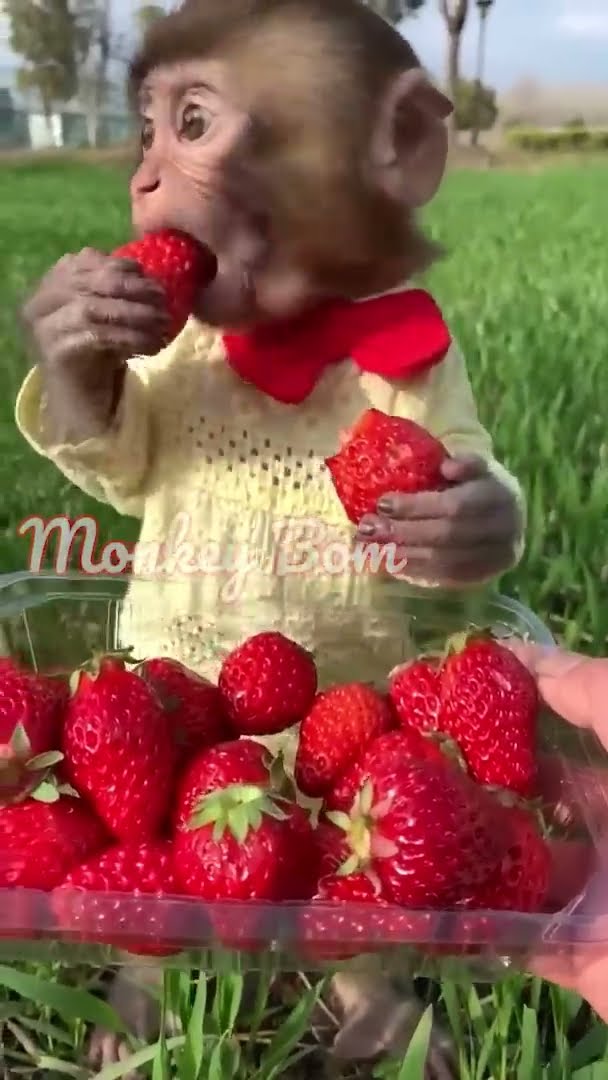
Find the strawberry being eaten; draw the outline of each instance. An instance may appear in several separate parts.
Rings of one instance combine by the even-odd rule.
[[[169,229],[145,235],[140,239],[127,243],[113,252],[114,256],[137,262],[146,274],[160,283],[164,288],[170,323],[168,343],[180,334],[192,313],[198,291],[214,279],[217,267],[215,256],[211,252],[185,233]]]

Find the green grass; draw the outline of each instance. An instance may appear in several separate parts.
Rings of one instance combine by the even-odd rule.
[[[608,652],[608,535],[605,524],[608,495],[606,320],[608,281],[606,206],[607,169],[593,165],[543,171],[538,174],[454,173],[429,215],[429,225],[448,250],[447,259],[432,272],[432,284],[468,359],[482,418],[495,438],[498,456],[520,477],[529,499],[528,551],[522,564],[502,585],[548,621],[567,644],[597,653]],[[3,165],[0,172],[0,224],[4,250],[0,326],[5,393],[0,404],[0,474],[3,496],[0,511],[0,571],[21,568],[27,556],[27,544],[16,535],[17,524],[32,512],[42,515],[95,513],[107,538],[133,540],[137,527],[84,498],[17,439],[12,414],[14,398],[27,364],[16,312],[32,285],[62,253],[91,245],[111,250],[128,232],[124,177],[120,172],[81,164]],[[485,990],[444,982],[431,996],[457,1044],[458,1075],[468,1080],[600,1079],[608,1075],[608,1034],[579,999],[514,975],[503,983]],[[170,1059],[177,1076],[266,1080],[271,1076],[298,1077],[321,1076],[316,1037],[331,1020],[325,1013],[311,1019],[314,994],[303,998],[304,986],[296,987],[297,1013],[284,986],[267,997],[263,985],[254,1018],[235,976],[196,985],[186,976],[170,976],[166,992],[186,1022],[186,1033],[175,1042],[146,1052],[155,1078],[167,1075],[163,1063]],[[80,1056],[85,1034],[83,1020],[97,1015],[91,972],[40,968],[16,972],[0,971],[0,1035],[7,1075],[86,1076]],[[407,1060],[376,1072],[392,1077],[418,1078],[426,1034],[424,1022]],[[189,1018],[205,1012],[204,1038]]]

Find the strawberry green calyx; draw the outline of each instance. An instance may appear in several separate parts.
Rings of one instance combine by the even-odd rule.
[[[372,860],[379,858],[388,858],[397,854],[397,848],[391,841],[381,836],[378,830],[378,823],[390,808],[390,799],[374,804],[373,785],[368,781],[360,790],[349,815],[342,812],[331,812],[327,814],[327,819],[345,833],[346,841],[351,853],[336,873],[341,877],[357,872],[366,872],[369,877],[373,873],[371,866]]]
[[[142,663],[133,657],[131,648],[124,648],[111,651],[95,650],[91,657],[71,674],[69,681],[70,690],[73,696],[77,691],[84,676],[94,680],[105,670],[116,669],[124,669],[127,665],[136,666]]]
[[[0,805],[24,801],[36,787],[47,779],[53,767],[63,762],[63,754],[58,751],[49,751],[33,757],[30,740],[23,725],[17,724],[8,743],[0,747]]]
[[[66,783],[60,783],[54,774],[50,773],[30,792],[30,797],[36,801],[50,804],[58,802],[61,797],[64,796],[75,798],[80,798],[79,793],[70,785]]]
[[[191,831],[213,824],[213,841],[220,842],[226,830],[230,831],[237,842],[242,844],[246,839],[250,829],[259,830],[266,815],[280,821],[287,820],[287,814],[279,804],[290,802],[283,797],[269,792],[267,788],[258,785],[244,784],[232,784],[220,791],[214,792],[202,799],[195,809],[186,828]]]
[[[475,642],[494,641],[495,637],[490,627],[480,627],[470,626],[466,631],[458,631],[447,638],[442,657],[443,662],[450,656],[456,655],[465,651],[468,646]]]

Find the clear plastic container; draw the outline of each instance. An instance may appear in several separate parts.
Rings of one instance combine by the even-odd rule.
[[[48,894],[0,889],[0,955],[6,959],[43,959],[100,964],[121,963],[132,957],[129,946],[153,952],[161,937],[164,955],[153,960],[162,964],[216,970],[244,969],[314,970],[346,963],[351,967],[374,965],[390,972],[432,974],[438,964],[463,963],[478,977],[492,976],[514,964],[523,964],[529,951],[562,949],[576,940],[593,948],[608,944],[608,917],[592,920],[579,913],[582,894],[574,879],[567,907],[541,916],[506,912],[413,911],[400,920],[398,932],[386,935],[386,913],[355,906],[346,908],[332,938],[302,951],[301,930],[302,905],[207,904],[194,900],[120,896],[120,921],[116,924],[116,898],[110,895],[84,896],[83,904],[92,903],[112,929],[113,946],[93,943],[57,925]],[[127,578],[17,573],[0,579],[0,654],[16,656],[41,671],[73,670],[96,650],[110,650],[127,643],[118,640],[125,612]],[[513,600],[484,591],[463,595],[414,592],[393,584],[385,593],[383,617],[391,619],[403,660],[444,642],[448,635],[471,626],[488,627],[499,637],[513,636],[552,645],[551,633],[534,614]],[[561,761],[570,777],[569,801],[577,802],[577,824],[571,826],[570,835],[581,851],[596,851],[608,822],[608,796],[591,780],[593,762],[600,759],[599,745],[546,713],[540,733],[542,749]],[[259,607],[251,623],[247,604],[238,604],[232,614],[242,640],[261,628]],[[137,586],[155,590],[154,583]],[[358,668],[350,678],[363,677]],[[386,666],[377,676],[386,678]]]

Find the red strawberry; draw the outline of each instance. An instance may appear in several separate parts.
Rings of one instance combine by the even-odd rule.
[[[348,875],[332,875],[321,880],[315,898],[299,917],[299,943],[302,953],[307,957],[326,960],[345,960],[362,953],[380,952],[397,945],[410,944],[425,944],[432,939],[432,914],[408,911],[389,905],[382,895],[378,882],[366,873],[361,872]]]
[[[442,701],[439,725],[441,731],[453,738],[461,749],[471,774],[480,783],[507,788],[522,796],[533,795],[537,774],[536,747],[536,729],[539,712],[539,696],[534,678],[517,657],[501,644],[490,639],[477,638],[469,641],[462,650],[448,657],[442,670]]]
[[[10,660],[5,660],[0,669],[0,806],[26,798],[39,784],[50,768],[62,760],[59,750],[61,721],[63,708],[67,699],[67,686],[62,682],[22,670]]]
[[[150,898],[155,897],[160,901],[177,894],[173,871],[173,854],[171,846],[165,841],[112,847],[83,863],[71,872],[54,892],[53,906],[63,930],[89,942],[99,942],[144,955],[169,955],[180,950],[165,943],[169,930],[166,904],[152,904]],[[137,939],[145,927],[145,940]],[[149,898],[140,902],[142,896]]]
[[[326,463],[339,498],[351,522],[358,524],[364,515],[377,512],[377,503],[383,495],[392,492],[413,493],[425,490],[438,490],[446,485],[440,470],[448,455],[442,444],[421,427],[410,420],[387,415],[375,409],[368,409],[352,429],[350,435],[337,454],[327,459]]]
[[[252,740],[243,738],[237,741],[220,744],[198,754],[181,777],[176,801],[175,822],[178,829],[186,827],[200,801],[212,792],[222,790],[236,784],[254,785],[258,787],[270,787],[272,761],[266,747]]]
[[[377,765],[350,815],[332,813],[330,817],[345,833],[353,855],[343,867],[353,872],[359,868],[373,871],[380,880],[384,897],[393,903],[416,908],[444,908],[452,906],[479,889],[496,873],[502,853],[499,825],[500,809],[490,794],[475,785],[463,772],[446,762],[419,761]]]
[[[321,797],[332,788],[338,779],[374,738],[389,730],[393,725],[393,714],[387,699],[371,687],[361,682],[334,686],[320,694],[302,723],[295,765],[295,779],[301,791],[312,798]]]
[[[56,887],[70,870],[107,845],[108,837],[100,823],[81,800],[66,796],[49,803],[32,798],[0,810],[0,888],[19,887],[48,891]]]
[[[127,843],[141,842],[155,838],[163,825],[169,809],[175,770],[176,748],[172,737],[170,720],[153,692],[136,673],[127,671],[123,661],[107,656],[99,662],[96,673],[81,672],[75,682],[75,691],[67,707],[63,737],[63,746],[68,774],[79,791],[87,796],[101,818],[117,839]]]
[[[159,658],[146,661],[139,669],[139,673],[153,688],[171,719],[171,724],[181,752],[185,756],[226,740],[230,738],[230,728],[219,690],[214,684],[172,659]]]
[[[287,900],[306,899],[312,894],[318,874],[317,852],[312,828],[304,810],[296,804],[272,795],[267,786],[241,783],[211,793],[200,800],[186,825],[180,826],[175,837],[175,864],[177,881],[186,894],[208,900]]]
[[[421,760],[445,761],[444,756],[439,746],[413,729],[404,729],[387,732],[375,739],[367,748],[360,759],[352,765],[340,778],[324,800],[325,809],[333,811],[340,810],[347,812],[351,809],[356,798],[364,784],[375,770],[378,763],[390,762],[396,764],[402,761]]]
[[[502,833],[504,854],[496,875],[492,878],[475,898],[475,907],[490,910],[508,910],[529,913],[541,912],[548,895],[552,866],[552,856],[549,846],[540,833],[535,817],[523,808],[515,806],[505,809]]]
[[[188,235],[178,231],[166,229],[143,237],[122,246],[113,253],[114,257],[132,260],[140,264],[145,273],[161,283],[166,293],[167,307],[171,322],[169,341],[178,336],[185,326],[192,312],[198,290],[212,281],[218,267],[212,253]]]
[[[231,721],[236,731],[243,735],[270,735],[278,733],[301,721],[311,706],[317,690],[317,671],[312,656],[299,645],[277,632],[264,632],[250,638],[231,653],[224,662],[219,679],[219,688]]]
[[[175,837],[175,870],[177,882],[185,894],[209,901],[223,901],[210,911],[215,935],[228,948],[257,952],[267,947],[268,939],[276,935],[276,917],[270,907],[230,905],[230,901],[280,902],[310,899],[318,879],[318,852],[308,814],[296,804],[272,795],[267,786],[242,783],[211,793],[198,802],[188,822],[179,828]],[[184,818],[184,808],[180,807],[180,818]]]
[[[400,723],[406,727],[412,727],[422,731],[436,731],[438,726],[441,698],[441,677],[440,668],[427,659],[421,659],[399,667],[390,677],[389,694]]]

